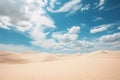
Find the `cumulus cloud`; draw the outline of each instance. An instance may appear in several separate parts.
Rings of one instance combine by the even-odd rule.
[[[47,15],[45,10],[43,8],[47,3],[47,1],[45,0],[41,1],[43,0],[12,0],[14,1],[6,0],[0,0],[0,16],[4,18],[1,22],[3,22],[6,18],[10,20],[8,21],[9,20],[6,21],[5,25],[9,25],[7,23],[9,22],[9,24],[11,24],[11,26],[13,26],[20,31],[24,31],[23,32],[27,30],[30,30],[32,27],[37,26],[52,26],[56,27],[54,25],[54,21]],[[46,23],[44,22],[45,20],[46,22]]]
[[[56,51],[56,49],[59,49],[59,51],[62,47],[62,49],[66,49],[67,46],[67,49],[69,45],[74,45],[73,43],[71,44],[71,42],[76,41],[77,41],[78,35],[78,31],[79,33],[80,27],[78,26],[74,26],[72,27],[69,29],[68,29],[66,33],[58,32],[53,32],[51,38],[48,39],[47,36],[49,33],[44,33],[40,30],[42,29],[38,27],[34,28],[31,34],[31,37],[35,40],[31,41],[32,44],[40,47],[46,49],[50,49],[51,51],[53,51],[51,50]]]
[[[30,43],[33,45],[43,49],[47,51],[56,52],[64,52],[68,53],[79,52],[82,50],[88,50],[96,46],[94,42],[78,39],[81,28],[80,26],[73,26],[63,32],[51,32],[56,28],[54,20],[49,16],[44,8],[48,3],[48,1],[46,0],[6,0],[0,0],[0,28],[2,28],[10,30],[11,28],[16,30],[16,29],[21,32],[27,33],[32,40]],[[58,2],[56,3],[57,0],[51,0],[50,6],[51,6],[48,10],[55,13],[62,12],[68,12],[68,14],[72,14],[79,10],[84,11],[89,9],[90,7],[90,5],[89,4],[84,6],[81,5],[81,0],[75,0],[69,1],[69,2],[64,4],[63,6],[56,10],[54,10],[55,4],[61,4]],[[25,45],[20,45],[4,44],[0,44],[0,48],[1,50],[8,49],[6,50],[21,51],[28,51],[33,50],[32,48],[24,46]],[[115,41],[116,43],[117,44],[116,40],[118,40],[120,39],[115,37],[120,35],[117,32],[116,34],[110,35],[105,35],[99,38],[99,42],[105,43],[108,39],[107,37],[111,38],[109,42]],[[102,25],[91,28],[90,32],[93,33],[95,33],[107,30],[111,25],[112,24],[108,24],[106,25]],[[99,6],[102,6],[104,1],[100,0],[102,1],[99,4]],[[83,26],[85,26],[84,24]],[[49,35],[49,39],[48,37]],[[100,21],[100,18],[99,19]]]
[[[0,21],[0,26],[3,26],[0,28],[4,28],[8,29],[12,28],[9,26],[13,26],[15,30],[16,29],[21,32],[25,32],[26,33],[31,37],[32,41],[31,43],[34,45],[38,45],[39,42],[39,46],[42,45],[40,46],[45,46],[45,43],[51,44],[50,43],[54,40],[50,39],[51,40],[46,39],[47,34],[49,34],[49,32],[56,27],[54,21],[52,19],[46,12],[43,8],[46,6],[47,2],[47,0],[12,0],[14,1],[6,0],[0,0],[0,16],[2,17]],[[49,31],[46,31],[46,29],[49,30]],[[44,44],[43,42],[44,40]]]
[[[120,41],[120,33],[115,33],[111,35],[107,35],[100,37],[100,39],[99,40],[106,43],[118,41]]]
[[[46,37],[50,34],[50,32],[56,28],[55,24],[51,17],[47,14],[45,10],[43,9],[47,3],[47,1],[45,0],[41,1],[35,0],[25,0],[27,1],[21,0],[13,1],[5,0],[1,0],[0,3],[0,16],[2,17],[0,21],[1,28],[7,29],[11,29],[10,25],[11,26],[16,30],[27,33],[30,37],[32,39],[31,44],[35,46],[37,46],[45,50],[56,51],[56,49],[58,49],[62,51],[70,50],[70,51],[80,50],[80,48],[76,45],[79,45],[75,43],[77,43],[82,44],[77,40],[78,36],[78,33],[80,29],[80,27],[78,26],[74,26],[67,30],[67,33],[64,33],[58,32],[58,34],[54,33],[53,32],[54,36],[52,34],[51,38]],[[81,0],[77,0],[73,1],[69,1],[71,2],[65,4],[60,10],[61,11],[71,11],[73,9],[72,6],[77,5],[80,1]],[[10,48],[14,45],[10,45],[4,46],[6,45],[1,45],[1,49],[3,49],[2,46],[5,48],[9,50],[11,50],[14,48]],[[30,50],[24,46],[20,46],[22,47],[26,50]],[[17,50],[17,44],[15,49]],[[79,48],[74,48],[74,47],[78,47]],[[19,48],[21,47],[19,46],[18,46]],[[16,5],[17,4],[19,5]],[[3,26],[4,25],[6,26]],[[10,47],[7,47],[8,46]]]
[[[96,33],[104,31],[106,31],[110,26],[111,28],[112,24],[103,24],[105,25],[100,25],[92,28],[90,29],[90,33]]]
[[[61,42],[69,42],[75,40],[77,40],[78,34],[78,33],[80,30],[80,26],[74,26],[69,29],[67,29],[67,32],[63,34],[64,33],[59,32],[53,33],[52,37],[59,40]]]
[[[104,35],[99,38],[100,45],[101,44],[103,45],[101,46],[107,47],[108,47],[108,46],[112,48],[113,47],[119,47],[120,49],[120,32],[116,33],[115,33],[108,35]]]
[[[87,52],[99,50],[119,50],[120,48],[120,32],[117,33],[115,33],[107,35],[103,35],[97,38],[93,39],[93,41],[87,41],[89,42],[85,41],[82,41],[82,43],[84,46],[82,47],[85,47],[86,45],[86,48],[84,48],[80,51],[84,52],[88,51]],[[84,44],[84,42],[85,42],[85,43]],[[87,45],[88,45],[89,46],[87,46]]]
[[[80,29],[80,27],[78,26],[73,26],[72,28],[68,29],[68,33],[78,33]]]
[[[71,27],[69,30],[68,28],[66,33],[58,32],[52,34],[53,40],[54,38],[57,43],[58,44],[54,47],[52,48],[58,50],[61,52],[70,52],[68,53],[76,52],[80,52],[82,48],[82,51],[84,49],[93,48],[94,46],[92,42],[84,40],[79,40],[78,38],[79,34],[78,33],[80,30],[80,26],[75,26]]]

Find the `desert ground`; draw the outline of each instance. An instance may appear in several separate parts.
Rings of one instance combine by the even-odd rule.
[[[31,52],[19,53],[8,51],[0,51],[0,80],[120,80],[120,51],[116,51],[100,50],[102,51],[91,52],[93,53],[77,54],[55,54],[39,53]]]

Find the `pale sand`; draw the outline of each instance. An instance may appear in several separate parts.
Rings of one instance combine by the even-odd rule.
[[[42,54],[28,53],[22,53],[22,54],[5,51],[0,51],[0,80],[120,80],[120,51],[99,51],[87,54],[46,54],[48,53]]]

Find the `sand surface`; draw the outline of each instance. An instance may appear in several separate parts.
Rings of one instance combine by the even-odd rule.
[[[120,80],[120,51],[108,51],[104,50],[106,51],[97,51],[92,53],[86,54],[56,54],[38,53],[31,52],[23,53],[18,53],[7,51],[0,51],[0,80]]]

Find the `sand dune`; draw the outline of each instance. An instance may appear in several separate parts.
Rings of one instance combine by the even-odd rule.
[[[23,59],[21,55],[14,52],[6,51],[0,51],[0,63],[24,63],[28,62],[24,59]]]
[[[93,52],[89,54],[86,55],[92,58],[94,57],[95,58],[103,58],[101,59],[105,58],[104,59],[108,58],[106,59],[110,58],[114,59],[112,58],[120,58],[120,51],[110,51],[106,50],[103,50],[99,51]]]
[[[56,54],[38,53],[31,52],[23,53],[18,53],[7,51],[0,51],[0,80],[120,80],[120,51],[110,51],[104,50],[102,51],[97,51],[92,53],[84,54]]]

